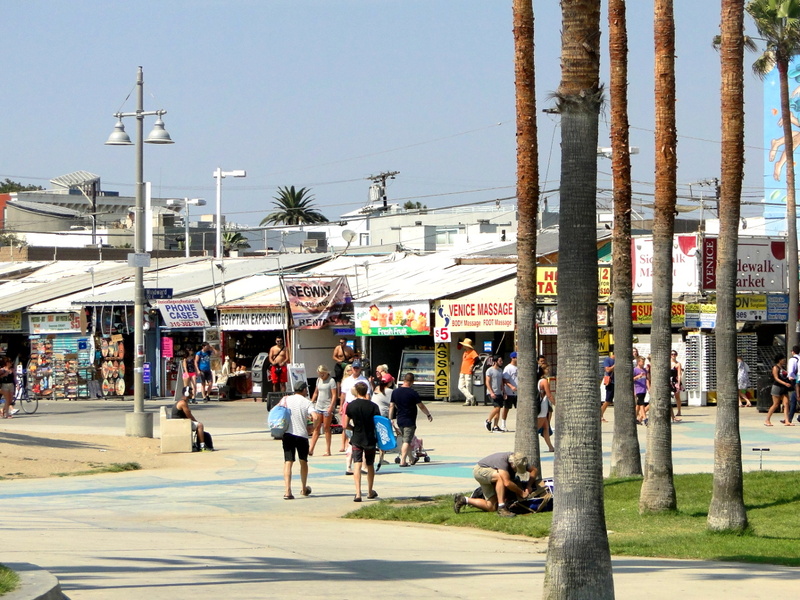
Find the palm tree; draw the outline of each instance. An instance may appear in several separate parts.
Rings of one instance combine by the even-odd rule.
[[[610,68],[610,89],[612,162],[614,198],[614,221],[612,255],[614,344],[617,354],[624,359],[615,362],[615,379],[620,382],[632,381],[632,362],[623,358],[631,356],[632,340],[631,311],[632,299],[631,222],[631,171],[629,147],[629,127],[627,111],[627,55],[626,0],[609,0],[608,8]],[[637,428],[635,399],[631,385],[617,385],[615,389],[615,414],[611,461],[611,475],[615,477],[642,476],[642,470]]]
[[[789,310],[787,323],[786,340],[787,353],[797,342],[797,310],[799,293],[798,284],[798,250],[793,136],[789,100],[788,71],[791,58],[798,53],[800,42],[800,0],[753,0],[746,5],[745,9],[753,19],[759,33],[766,43],[766,50],[753,65],[754,73],[763,78],[774,67],[778,69],[779,79],[782,127],[784,132],[784,152],[786,172],[787,230],[787,270],[789,274],[789,306],[796,308]]]
[[[296,191],[294,186],[288,187],[284,186],[278,189],[278,193],[274,198],[273,204],[278,210],[268,215],[261,221],[261,225],[273,224],[296,225],[328,222],[328,219],[313,206],[314,198],[309,189],[303,187]]]
[[[737,375],[731,365],[736,364],[736,328],[735,305],[737,268],[738,229],[740,213],[740,201],[744,164],[744,88],[743,75],[744,53],[744,0],[723,0],[721,15],[721,136],[721,183],[719,207],[720,223],[717,275],[717,298],[716,351],[718,387],[713,492],[707,520],[708,528],[715,531],[741,531],[747,528],[748,521],[743,499],[743,482]]]
[[[672,249],[674,229],[674,214],[676,201],[677,141],[675,122],[675,46],[673,0],[654,0],[655,78],[655,136],[656,158],[653,239],[653,313],[651,335],[652,364],[651,395],[644,478],[639,501],[639,512],[658,512],[677,509],[677,502],[673,479],[671,423],[671,392],[669,379],[671,346],[672,262]]]
[[[222,244],[224,256],[230,256],[231,250],[237,250],[250,248],[249,242],[243,234],[234,230],[225,228],[227,229],[222,234]]]
[[[596,598],[614,598],[612,569],[604,513],[603,468],[599,405],[597,401],[596,371],[598,363],[597,341],[596,194],[598,121],[603,95],[599,80],[601,0],[561,0],[562,17],[561,82],[555,97],[561,118],[561,149],[560,207],[562,218],[559,227],[559,271],[558,294],[559,319],[558,361],[559,367],[559,431],[555,441],[554,479],[560,493],[555,504],[548,546],[543,597],[549,599]]]
[[[513,29],[515,49],[515,75],[517,130],[517,191],[518,213],[517,248],[517,295],[516,299],[518,354],[518,411],[515,439],[515,451],[524,453],[541,473],[541,465],[536,424],[539,407],[535,330],[536,290],[536,231],[539,193],[538,178],[538,159],[534,56],[534,20],[532,0],[513,0]]]

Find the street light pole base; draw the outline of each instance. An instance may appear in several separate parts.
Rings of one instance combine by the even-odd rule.
[[[135,412],[133,413],[126,413],[126,435],[133,437],[153,438],[153,412]]]

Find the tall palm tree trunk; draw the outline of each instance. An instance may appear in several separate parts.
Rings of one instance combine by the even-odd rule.
[[[784,133],[784,150],[786,174],[787,198],[787,264],[789,296],[789,311],[787,323],[786,346],[786,355],[790,356],[792,347],[797,344],[797,332],[799,291],[798,284],[798,251],[796,197],[794,159],[793,134],[791,126],[791,115],[788,78],[789,57],[782,57],[777,60],[776,66],[779,74],[780,96],[782,120],[782,125]]]
[[[543,596],[548,599],[605,599],[614,597],[612,570],[604,514],[601,430],[596,381],[598,364],[596,318],[597,284],[596,253],[596,196],[598,120],[602,94],[599,82],[600,34],[600,0],[562,0],[562,74],[556,104],[561,115],[562,148],[560,197],[558,305],[559,309],[558,363],[559,367],[559,417],[554,468],[555,483],[558,489],[548,547]]]
[[[616,354],[623,358],[615,362],[614,429],[611,460],[611,475],[615,477],[642,476],[642,471],[636,419],[636,407],[632,384],[624,383],[632,381],[632,361],[624,359],[631,356],[632,342],[632,324],[631,317],[632,295],[631,228],[631,171],[629,147],[629,127],[627,111],[627,60],[628,50],[625,0],[609,0],[608,7],[610,70],[610,87],[612,164],[614,197],[614,221],[612,255],[614,341]]]
[[[721,160],[720,227],[717,272],[716,364],[718,387],[713,492],[707,520],[709,529],[717,531],[741,531],[747,527],[747,518],[743,498],[743,483],[737,375],[733,367],[736,363],[736,330],[735,307],[737,268],[738,231],[744,157],[744,92],[743,76],[744,56],[744,0],[722,0],[721,23]]]
[[[513,0],[513,27],[515,54],[515,80],[517,127],[517,192],[518,214],[517,247],[517,295],[516,300],[518,357],[518,408],[514,450],[525,454],[542,474],[536,423],[539,407],[537,371],[535,326],[536,280],[536,233],[539,191],[538,178],[538,159],[534,56],[534,18],[532,0]]]
[[[653,240],[653,313],[651,335],[651,396],[644,478],[639,501],[639,512],[657,512],[676,509],[677,504],[673,478],[671,422],[670,409],[671,402],[670,375],[672,281],[672,248],[674,228],[674,213],[676,201],[677,139],[675,120],[675,77],[674,62],[675,50],[673,0],[654,0],[655,82],[655,136],[656,158]]]

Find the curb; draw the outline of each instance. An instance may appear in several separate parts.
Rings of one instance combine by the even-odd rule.
[[[3,600],[67,600],[66,596],[62,593],[58,579],[48,571],[29,563],[3,563],[9,568],[16,572],[20,578],[20,584],[17,589],[3,596]]]

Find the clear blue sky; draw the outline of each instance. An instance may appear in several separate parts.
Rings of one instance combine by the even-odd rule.
[[[331,219],[366,204],[370,174],[391,170],[401,171],[387,190],[392,201],[418,200],[431,207],[470,203],[515,195],[515,140],[511,0],[295,0],[116,2],[101,1],[7,0],[3,3],[3,90],[0,101],[0,177],[49,187],[48,179],[81,169],[101,175],[104,188],[133,195],[134,149],[102,145],[114,127],[113,112],[134,110],[137,66],[144,66],[146,110],[166,109],[165,123],[176,144],[145,147],[145,176],[159,197],[204,197],[213,204],[215,193],[214,169],[247,169],[248,178],[223,181],[223,211],[229,220],[256,225],[268,211],[277,186],[310,186],[322,211]],[[688,194],[688,183],[719,176],[719,57],[710,45],[719,23],[719,1],[675,0],[677,39],[679,193]],[[652,1],[629,1],[631,142],[642,150],[633,160],[634,191],[646,201],[653,190],[653,150]],[[548,96],[559,84],[560,10],[557,0],[535,1],[538,109],[553,106]],[[761,82],[749,73],[750,54],[746,76],[748,126],[745,201],[762,198]],[[560,177],[558,117],[539,112],[542,190],[556,188]],[[598,186],[610,188],[610,161],[601,160]],[[600,135],[600,145],[609,145],[605,113]],[[136,121],[127,118],[126,129],[133,135]],[[607,59],[604,55],[602,79],[607,82]]]

